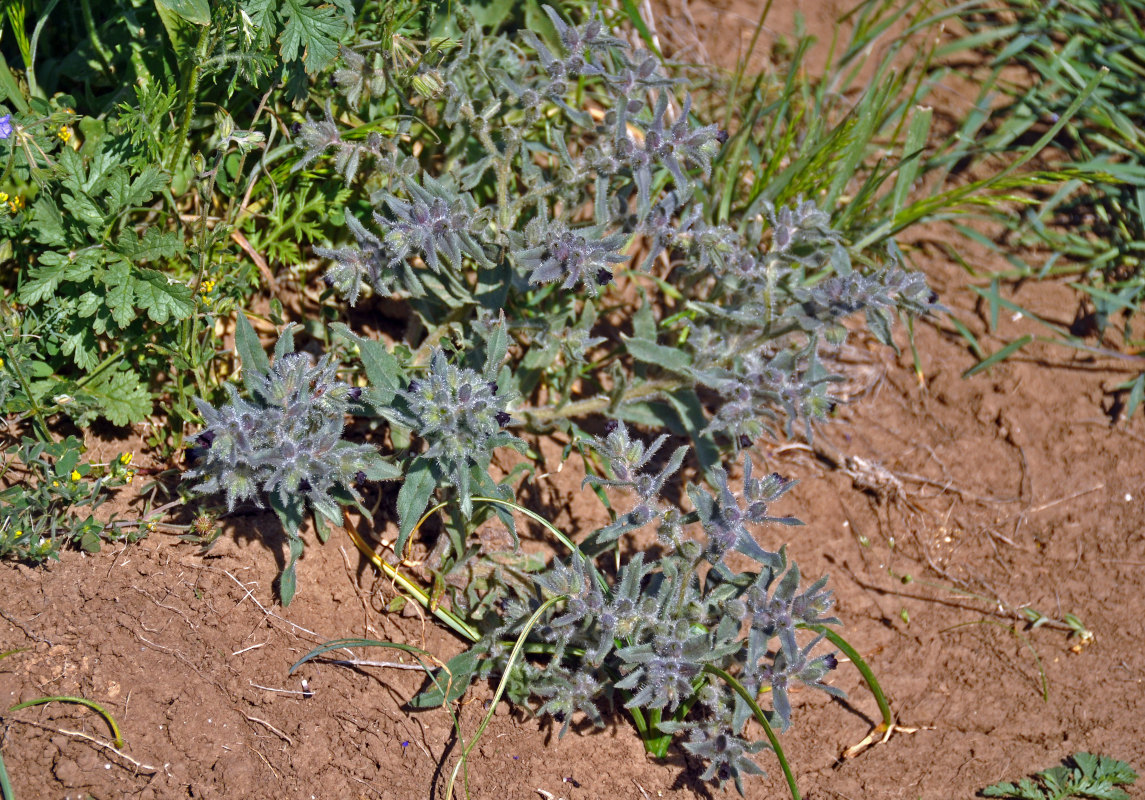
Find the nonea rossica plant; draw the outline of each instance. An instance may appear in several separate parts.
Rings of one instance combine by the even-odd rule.
[[[352,403],[361,398],[362,390],[338,380],[331,356],[315,361],[309,354],[293,352],[293,333],[289,326],[278,340],[273,366],[268,362],[244,316],[239,316],[238,340],[244,342],[247,355],[243,376],[252,400],[244,400],[232,384],[226,384],[231,401],[218,409],[199,398],[195,401],[207,427],[195,437],[200,453],[199,463],[183,477],[200,479],[194,490],[201,493],[224,493],[229,512],[241,501],[268,502],[283,524],[291,552],[280,581],[280,594],[285,604],[291,602],[296,586],[295,563],[303,548],[300,530],[307,508],[334,525],[341,525],[341,504],[349,502],[368,515],[356,486],[368,480],[395,478],[396,474],[372,446],[342,440],[345,416]]]
[[[799,568],[788,562],[784,549],[768,551],[758,543],[752,529],[765,524],[799,525],[795,518],[774,516],[770,509],[794,484],[774,474],[754,478],[751,457],[743,456],[742,490],[736,492],[719,469],[714,492],[692,483],[686,487],[694,509],[686,511],[663,498],[665,486],[683,462],[688,447],[677,448],[659,470],[649,464],[668,437],[661,437],[648,446],[633,438],[622,423],[612,423],[607,435],[588,442],[607,466],[611,478],[588,477],[586,482],[629,490],[633,507],[544,572],[524,582],[506,570],[491,592],[497,599],[476,622],[490,632],[474,645],[470,673],[481,677],[503,671],[510,644],[524,631],[544,660],[517,665],[507,691],[511,699],[524,704],[539,697],[540,713],[552,716],[564,736],[576,711],[601,726],[603,708],[618,704],[630,712],[652,750],[662,755],[674,735],[685,735],[684,748],[707,762],[702,778],[721,785],[730,780],[742,791],[742,775],[763,773],[752,755],[772,746],[769,741],[744,738],[747,721],[754,718],[767,728],[787,729],[791,721],[790,690],[798,685],[842,695],[823,680],[839,664],[833,653],[815,653],[824,626],[839,623],[827,614],[834,603],[825,578],[802,588]],[[659,555],[638,550],[610,577],[592,557],[620,537],[647,529],[655,530]],[[546,600],[556,599],[530,631],[523,627]],[[757,703],[767,692],[772,710],[765,714]]]
[[[297,127],[295,170],[341,177],[346,184],[345,237],[314,252],[327,262],[323,302],[356,304],[355,319],[400,307],[405,330],[380,319],[386,342],[332,326],[368,380],[359,393],[337,378],[335,361],[294,355],[285,331],[272,366],[242,319],[237,344],[249,393],[219,408],[203,404],[205,459],[191,474],[203,492],[222,491],[231,507],[244,500],[271,504],[287,528],[293,553],[282,582],[284,602],[292,595],[301,520],[307,507],[333,524],[344,506],[361,506],[361,480],[400,478],[394,559],[384,560],[346,523],[372,562],[472,644],[412,705],[422,708],[454,702],[474,678],[498,677],[508,698],[551,717],[564,733],[579,712],[598,724],[609,707],[626,709],[651,752],[663,755],[674,738],[707,763],[702,777],[721,785],[761,771],[756,754],[773,748],[794,791],[775,731],[791,725],[793,687],[807,686],[838,694],[825,680],[839,661],[819,646],[825,638],[861,664],[835,633],[824,579],[806,585],[783,547],[757,539],[759,527],[799,524],[772,511],[794,483],[776,474],[760,475],[747,450],[760,434],[805,433],[832,408],[838,350],[855,315],[886,345],[898,312],[926,313],[934,300],[923,278],[903,269],[897,248],[876,254],[853,248],[812,200],[776,203],[765,192],[739,218],[716,221],[710,175],[728,135],[702,119],[656,57],[633,51],[594,15],[578,26],[548,7],[544,32],[489,33],[462,10],[448,35],[416,36],[389,17],[380,35],[345,52],[334,82],[344,93]],[[521,459],[492,462],[505,447],[535,461],[527,439],[556,429],[584,454],[589,483],[614,516],[575,542],[534,512],[513,503]],[[551,565],[516,554],[489,555],[476,530],[496,512],[516,542],[515,513],[542,524],[570,551]],[[400,562],[432,513],[444,519],[424,568],[434,592],[420,589]],[[347,412],[367,418],[386,448],[342,442]],[[395,63],[389,45],[421,49],[410,72],[395,68],[382,80],[371,65]],[[754,718],[767,738],[749,734]]]

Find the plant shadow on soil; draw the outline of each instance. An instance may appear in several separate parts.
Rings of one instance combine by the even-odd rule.
[[[902,725],[916,727],[849,759],[841,753],[867,735],[879,713],[857,672],[844,662],[831,680],[849,695],[845,704],[815,692],[793,693],[793,727],[781,737],[804,798],[969,798],[991,783],[1019,778],[1082,749],[1145,767],[1145,662],[1135,621],[1145,616],[1145,417],[1112,425],[1103,410],[1111,388],[1128,378],[1124,363],[1038,345],[968,381],[959,376],[975,361],[941,319],[916,327],[924,380],[918,382],[909,356],[871,349],[881,375],[862,401],[841,408],[821,437],[838,470],[804,449],[763,442],[751,451],[757,465],[801,480],[776,509],[806,521],[806,528],[765,528],[760,541],[773,549],[783,543],[808,580],[829,573],[845,635],[876,671]],[[236,517],[207,556],[164,533],[92,556],[71,552],[44,569],[0,564],[0,652],[24,648],[0,661],[0,700],[4,707],[43,695],[81,695],[105,705],[121,724],[131,762],[63,730],[103,737],[102,720],[78,706],[55,704],[4,715],[0,744],[19,799],[72,796],[161,798],[284,797],[438,798],[459,748],[445,711],[408,712],[405,704],[425,683],[421,671],[312,662],[290,676],[289,667],[319,643],[348,635],[415,644],[445,661],[464,644],[408,605],[404,613],[384,613],[394,588],[374,575],[345,536],[319,547],[311,531],[298,573],[298,594],[288,610],[274,605],[273,580],[281,566],[280,534],[272,514]],[[663,762],[649,758],[624,713],[611,713],[603,730],[578,724],[558,743],[553,726],[501,704],[469,761],[470,798],[622,798],[716,797],[697,780],[702,767],[676,745]],[[575,461],[558,473],[560,445],[542,441],[548,476],[535,478],[537,494],[564,530],[581,533],[601,523],[603,512]],[[944,303],[982,340],[996,346],[956,267],[923,247],[915,256]],[[1050,316],[1069,317],[1077,296],[1063,285],[1043,281],[1013,288],[1015,303]],[[1096,634],[1088,646],[1052,627],[1025,628],[1005,611],[1027,605],[1057,620],[1073,612]],[[781,798],[787,791],[773,756],[758,757],[769,776],[745,779],[747,798]],[[494,690],[476,684],[459,710],[464,735],[476,729]],[[1037,332],[1027,319],[1002,319],[1001,336]],[[958,241],[965,258],[989,264],[990,254]],[[361,658],[397,659],[393,651],[358,651]],[[100,445],[116,452],[139,446],[120,442]],[[960,587],[992,602],[940,588]],[[124,497],[106,507],[126,514]]]

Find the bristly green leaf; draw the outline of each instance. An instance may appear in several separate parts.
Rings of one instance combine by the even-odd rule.
[[[253,391],[257,383],[257,376],[270,373],[270,362],[252,326],[244,314],[238,313],[236,321],[235,340],[237,352],[241,361],[242,367],[244,384],[248,391]]]
[[[202,26],[209,25],[211,20],[210,9],[207,0],[155,0],[156,4],[171,11],[187,22],[196,25]]]
[[[430,462],[424,458],[418,456],[410,465],[397,498],[397,509],[399,516],[399,534],[395,544],[395,552],[403,552],[409,537],[418,521],[429,504],[436,486],[436,482]]]
[[[363,367],[371,386],[377,393],[377,402],[390,403],[404,379],[400,363],[382,342],[360,336],[352,331],[342,323],[335,323],[331,326],[335,333],[352,342],[358,347]]]
[[[472,681],[480,663],[484,648],[475,646],[450,659],[445,666],[433,674],[430,687],[411,699],[408,704],[411,708],[420,709],[436,708],[454,702],[462,697]]]
[[[624,337],[625,346],[628,351],[637,361],[677,372],[686,372],[692,363],[691,356],[685,351],[678,348],[664,346],[647,339],[636,337]]]

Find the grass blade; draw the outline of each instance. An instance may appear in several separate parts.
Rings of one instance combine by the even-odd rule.
[[[2,753],[0,753],[0,797],[3,800],[15,800],[15,794],[8,775],[3,758]]]
[[[777,757],[789,788],[793,800],[802,800],[794,777],[777,736],[767,720],[766,716],[750,692],[739,681],[726,671],[709,664],[705,664],[703,670],[720,678],[744,700],[752,711],[755,718],[761,725]]]
[[[12,712],[37,705],[41,705],[53,702],[62,702],[83,705],[97,712],[107,723],[112,733],[116,748],[124,747],[124,741],[118,725],[112,715],[102,706],[94,701],[85,698],[72,696],[49,696],[26,701],[10,707],[9,711]]]
[[[1027,334],[1002,348],[978,364],[968,369],[962,373],[962,378],[968,378],[985,370],[1004,360],[1014,353],[1034,340],[1033,335]]]
[[[534,612],[525,625],[509,655],[504,672],[495,692],[486,714],[474,735],[464,748],[461,757],[455,766],[449,780],[445,794],[445,800],[452,800],[454,786],[458,772],[467,761],[469,754],[483,734],[494,714],[511,676],[512,670],[524,647],[526,638],[546,610],[558,602],[567,598],[563,595],[558,595],[546,601]]]

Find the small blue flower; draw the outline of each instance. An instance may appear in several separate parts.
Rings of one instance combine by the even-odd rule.
[[[0,139],[7,139],[12,135],[13,128],[11,121],[11,114],[6,114],[0,117]]]

